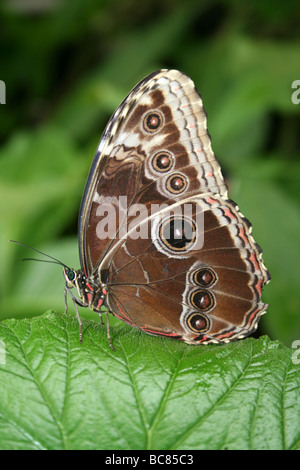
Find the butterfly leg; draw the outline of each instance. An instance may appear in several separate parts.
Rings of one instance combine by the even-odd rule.
[[[102,312],[98,312],[101,325],[104,325],[104,322],[102,316]]]
[[[110,348],[114,351],[115,351],[115,349],[112,343],[110,335],[109,324],[109,313],[107,313],[106,316],[106,323],[107,333],[107,337],[109,344]]]
[[[87,308],[87,305],[85,304],[74,295],[67,286],[65,286],[64,293],[64,297],[65,309],[64,314],[67,314],[68,310],[67,297],[67,293],[69,293],[72,298],[73,302],[76,302],[76,304],[81,306],[85,308]]]
[[[68,289],[65,285],[64,292],[64,299],[65,309],[64,314],[67,315],[68,310],[67,297]]]
[[[66,314],[68,309],[67,300],[67,293],[69,293],[71,297],[73,302],[76,315],[79,325],[79,340],[81,344],[82,342],[82,322],[79,314],[77,305],[84,307],[86,307],[86,305],[78,299],[77,298],[70,290],[66,285],[65,287],[64,295],[65,305],[65,314]]]
[[[82,322],[80,317],[79,314],[77,306],[77,301],[76,297],[72,297],[73,302],[76,315],[79,325],[79,340],[81,344],[82,342]]]

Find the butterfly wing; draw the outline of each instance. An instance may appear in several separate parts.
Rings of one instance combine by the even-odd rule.
[[[169,336],[191,343],[223,342],[246,336],[256,328],[259,318],[268,306],[261,301],[261,289],[271,278],[261,259],[261,251],[251,235],[251,226],[233,202],[228,199],[226,187],[219,164],[212,150],[201,98],[190,78],[175,70],[162,70],[152,74],[137,85],[121,104],[107,125],[92,165],[81,205],[79,224],[80,260],[86,276],[92,276],[102,283],[104,274],[107,287],[107,302],[111,311],[124,321],[149,333]],[[188,206],[191,213],[185,213]]]
[[[161,70],[150,75],[140,82],[123,101],[110,120],[101,139],[91,167],[81,205],[79,220],[79,247],[81,264],[87,277],[94,272],[113,246],[121,231],[130,206],[140,204],[148,210],[152,205],[169,204],[195,194],[206,193],[218,194],[227,197],[227,190],[219,164],[211,148],[211,143],[206,124],[206,117],[201,98],[190,78],[177,70]],[[114,214],[116,222],[108,234],[99,233],[104,226],[101,222],[105,215],[105,207]]]
[[[175,237],[176,225],[169,225],[173,215],[161,213],[143,222],[151,232],[150,240],[134,240],[130,238],[119,243],[112,256],[109,272],[110,286],[108,302],[113,312],[124,321],[149,333],[173,337],[191,343],[225,342],[247,336],[255,330],[259,319],[269,306],[260,301],[262,288],[270,280],[270,276],[262,260],[261,251],[250,233],[250,225],[233,202],[218,196],[196,196],[177,206],[177,219],[185,221],[184,230],[189,233],[184,239]],[[190,216],[186,215],[186,206],[191,206]]]

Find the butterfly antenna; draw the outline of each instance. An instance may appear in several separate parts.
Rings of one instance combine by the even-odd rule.
[[[42,262],[46,262],[51,263],[58,264],[65,267],[66,268],[68,268],[68,266],[67,266],[59,260],[53,257],[52,256],[38,250],[23,243],[13,240],[8,240],[11,242],[16,243],[26,248],[36,252],[51,259],[52,261],[47,260],[43,260],[34,258],[25,258],[22,260],[33,260]]]

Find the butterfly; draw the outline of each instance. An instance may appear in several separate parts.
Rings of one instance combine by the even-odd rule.
[[[234,202],[228,198],[228,191],[217,159],[213,152],[201,97],[190,77],[176,70],[159,70],[149,75],[132,90],[119,106],[107,124],[93,160],[81,202],[78,232],[81,269],[75,270],[64,266],[66,311],[68,293],[72,296],[80,328],[80,340],[82,340],[81,322],[76,305],[88,307],[100,315],[103,307],[122,321],[149,334],[171,338],[193,344],[224,343],[246,337],[256,329],[261,316],[269,306],[261,301],[262,288],[271,278],[262,260],[262,251],[251,235],[252,227]],[[107,313],[107,335],[111,346],[108,319]],[[72,287],[77,289],[78,297],[73,294]]]

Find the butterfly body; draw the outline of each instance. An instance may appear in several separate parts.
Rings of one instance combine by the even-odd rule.
[[[270,275],[262,261],[261,250],[252,237],[250,223],[241,213],[237,205],[228,198],[227,189],[219,164],[211,148],[210,138],[206,126],[206,117],[201,98],[190,78],[175,70],[161,70],[152,74],[137,85],[121,104],[110,120],[101,139],[90,171],[82,201],[79,218],[79,245],[81,269],[65,271],[66,288],[76,287],[79,295],[76,303],[100,312],[103,305],[114,315],[125,322],[150,334],[166,336],[194,344],[220,343],[242,338],[253,332],[268,306],[261,301],[262,287],[270,281]]]

